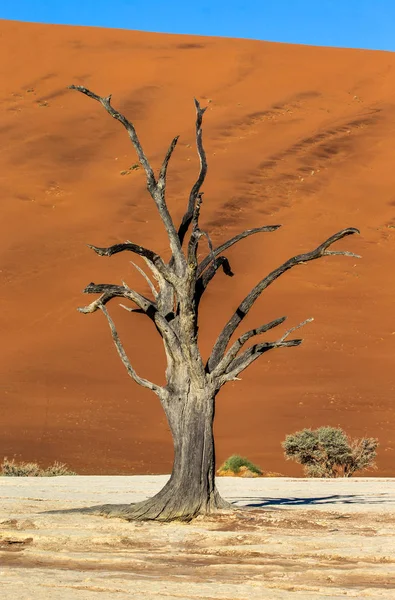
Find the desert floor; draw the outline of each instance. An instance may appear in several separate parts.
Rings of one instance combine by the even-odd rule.
[[[293,255],[311,250],[343,227],[359,227],[361,235],[343,240],[336,248],[362,254],[362,260],[335,255],[294,269],[268,288],[243,323],[240,333],[287,314],[282,331],[312,316],[316,320],[302,330],[303,346],[267,353],[235,382],[227,385],[218,397],[215,425],[218,463],[234,453],[245,455],[266,470],[297,477],[300,467],[284,461],[280,441],[301,427],[342,426],[353,436],[366,435],[379,437],[378,476],[394,476],[395,455],[394,410],[395,279],[393,273],[395,250],[395,53],[298,46],[260,42],[0,21],[0,223],[0,333],[0,455],[47,464],[59,459],[81,474],[134,474],[169,472],[173,457],[170,433],[157,398],[130,381],[117,355],[103,314],[82,315],[75,310],[90,299],[80,293],[89,282],[126,283],[149,295],[147,283],[122,254],[109,259],[97,257],[85,244],[105,246],[129,239],[169,257],[168,244],[145,185],[143,169],[129,170],[137,159],[126,133],[97,103],[66,87],[80,83],[103,95],[112,94],[113,105],[133,121],[154,170],[159,168],[172,137],[181,135],[169,169],[167,200],[176,224],[180,222],[199,167],[194,140],[195,116],[193,96],[206,106],[203,135],[209,165],[200,220],[216,246],[247,228],[282,223],[277,232],[252,236],[227,252],[235,277],[230,278],[219,272],[211,283],[201,309],[200,343],[205,358],[221,329],[248,291],[266,274]],[[164,354],[157,331],[143,315],[126,313],[115,303],[109,307],[136,372],[161,384],[164,379]]]
[[[0,478],[0,576],[2,584],[2,598],[24,600],[115,600],[163,600],[265,600],[369,598],[391,599],[395,593],[395,479],[359,478],[347,480],[313,480],[284,478],[252,479],[220,478],[217,483],[222,495],[244,510],[204,519],[199,518],[189,524],[130,523],[120,520],[61,512],[68,509],[104,503],[123,503],[143,499],[159,490],[168,476],[90,476],[50,478]]]

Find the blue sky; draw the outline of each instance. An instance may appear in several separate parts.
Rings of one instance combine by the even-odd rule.
[[[222,0],[67,0],[18,0],[14,2],[3,0],[0,7],[0,18],[36,22],[94,26],[162,32],[248,38],[273,41],[318,45],[377,49],[395,51],[395,0],[230,0],[226,2]]]

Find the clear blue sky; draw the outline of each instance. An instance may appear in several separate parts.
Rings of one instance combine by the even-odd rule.
[[[248,38],[273,41],[318,45],[377,49],[395,51],[395,0],[228,0],[138,0],[14,0],[0,0],[0,18],[36,22],[95,26],[160,32]]]

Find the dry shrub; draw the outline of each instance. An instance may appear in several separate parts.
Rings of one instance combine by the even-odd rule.
[[[77,474],[68,469],[66,465],[57,461],[52,465],[43,470],[38,464],[23,462],[17,463],[14,459],[10,460],[5,457],[2,464],[0,466],[0,476],[19,477],[35,477],[50,476],[75,475]]]
[[[293,460],[302,465],[307,476],[312,477],[332,478],[341,477],[350,477],[357,471],[370,468],[376,468],[375,461],[379,441],[375,438],[368,438],[352,439],[340,428],[325,426],[315,430],[304,429],[293,434],[288,435],[282,444],[286,459]]]

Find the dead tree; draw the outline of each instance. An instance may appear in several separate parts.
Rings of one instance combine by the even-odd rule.
[[[78,310],[83,313],[91,313],[100,310],[108,321],[115,346],[129,375],[138,385],[150,389],[158,396],[167,418],[174,441],[174,462],[170,479],[160,492],[148,500],[131,505],[97,507],[96,512],[113,516],[122,516],[130,520],[189,520],[199,514],[211,513],[231,506],[218,493],[215,482],[215,458],[213,428],[216,395],[227,382],[237,379],[239,374],[261,356],[272,349],[299,346],[303,339],[289,339],[290,334],[311,319],[289,329],[273,341],[255,341],[256,337],[281,325],[286,320],[284,316],[242,334],[229,346],[231,339],[240,325],[264,290],[283,274],[294,267],[325,256],[342,255],[357,257],[353,252],[328,249],[336,242],[359,231],[354,228],[347,228],[333,235],[312,251],[292,257],[262,279],[241,302],[218,336],[208,360],[204,362],[198,347],[198,307],[207,288],[219,269],[229,276],[233,275],[229,262],[223,253],[241,240],[260,232],[274,232],[280,225],[266,226],[247,230],[214,248],[207,232],[200,229],[199,219],[203,193],[202,188],[207,172],[207,163],[202,138],[202,121],[205,110],[196,99],[196,143],[200,166],[199,173],[189,195],[187,207],[181,223],[177,229],[168,208],[165,193],[169,162],[177,144],[178,137],[173,138],[157,176],[144,152],[132,122],[111,106],[111,96],[101,97],[82,86],[69,86],[99,102],[112,117],[121,123],[128,133],[146,176],[147,189],[154,202],[167,234],[171,251],[171,259],[167,262],[154,251],[129,241],[106,247],[89,246],[100,256],[110,256],[122,252],[130,252],[143,258],[150,272],[150,276],[136,265],[149,284],[153,297],[144,296],[126,285],[89,283],[83,293],[100,295],[91,304]],[[167,360],[166,385],[160,386],[138,375],[127,356],[106,305],[115,298],[130,301],[138,308],[125,307],[128,311],[143,313],[153,321],[163,342]],[[198,262],[198,246],[202,239],[208,246],[207,256]],[[253,346],[245,347],[250,340],[254,340]]]

